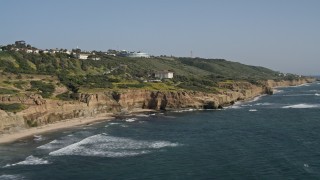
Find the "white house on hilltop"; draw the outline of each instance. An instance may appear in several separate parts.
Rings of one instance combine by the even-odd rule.
[[[84,60],[88,59],[88,56],[91,54],[83,54],[77,53],[75,56],[76,58]]]
[[[132,52],[128,54],[128,57],[133,57],[134,58],[139,57],[146,58],[150,58],[150,55],[146,54],[148,53],[138,52]]]
[[[173,77],[173,72],[167,71],[159,71],[155,72],[155,77],[161,79],[166,79],[164,78],[172,79]]]
[[[26,53],[33,53],[33,50],[32,49],[28,49],[27,48]]]

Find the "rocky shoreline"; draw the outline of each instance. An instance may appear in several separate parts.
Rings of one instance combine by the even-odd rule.
[[[22,103],[27,104],[29,108],[20,112],[14,113],[7,112],[0,110],[0,142],[11,142],[4,139],[12,134],[18,134],[29,129],[36,129],[30,127],[42,127],[49,124],[65,123],[77,119],[90,119],[93,121],[104,119],[108,119],[112,116],[124,115],[134,113],[149,111],[189,109],[216,109],[225,107],[233,104],[238,101],[249,100],[264,94],[272,94],[274,87],[296,86],[302,84],[314,82],[316,79],[304,79],[276,82],[272,80],[266,81],[264,85],[254,85],[247,82],[225,83],[218,84],[221,90],[219,94],[215,94],[192,91],[154,91],[133,89],[125,90],[118,92],[110,92],[110,91],[88,94],[78,94],[76,101],[63,101],[48,99],[44,99],[40,96],[34,95],[23,97],[0,97],[0,101],[4,103],[8,102],[13,103]],[[82,124],[77,120],[76,122],[70,126]],[[100,117],[104,114],[108,114],[108,116]],[[26,137],[22,135],[19,138]],[[35,134],[35,132],[27,135]]]

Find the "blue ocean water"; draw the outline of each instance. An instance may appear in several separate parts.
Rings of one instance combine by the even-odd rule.
[[[250,102],[238,103],[224,110],[168,112],[122,118],[111,121],[44,134],[6,145],[0,145],[0,179],[142,179],[320,179],[320,84],[315,83],[296,87],[280,88],[275,95],[257,98]]]

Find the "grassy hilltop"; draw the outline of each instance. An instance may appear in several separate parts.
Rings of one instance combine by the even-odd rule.
[[[82,60],[76,59],[72,56],[64,53],[46,54],[42,53],[38,54],[10,51],[4,51],[0,53],[0,94],[15,94],[21,92],[31,91],[40,93],[44,97],[67,99],[72,92],[90,92],[108,89],[115,90],[133,88],[156,90],[185,90],[202,91],[216,93],[218,90],[218,83],[223,82],[245,81],[258,84],[263,80],[271,79],[275,80],[290,79],[296,78],[296,75],[279,75],[279,73],[266,68],[254,66],[250,66],[235,62],[232,62],[221,59],[184,58],[166,57],[139,58],[117,57],[109,56],[102,53],[96,53],[102,60]],[[168,70],[174,72],[174,78],[162,80],[162,82],[152,82],[149,80],[155,80],[153,73],[161,70]]]

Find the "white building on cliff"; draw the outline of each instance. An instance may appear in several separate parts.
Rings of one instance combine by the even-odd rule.
[[[168,78],[166,79],[172,79],[173,78],[173,74],[175,73],[168,71],[159,71],[155,72],[155,78],[164,79]]]

